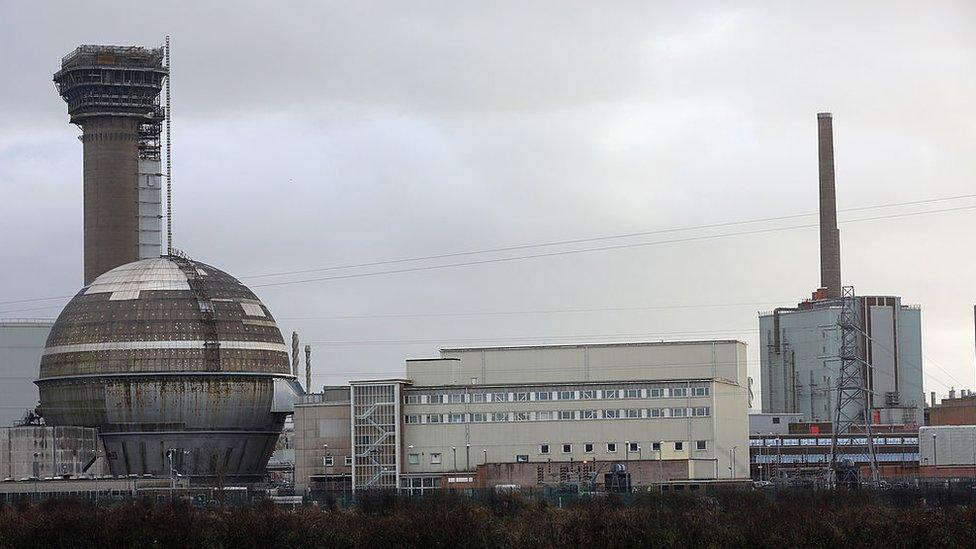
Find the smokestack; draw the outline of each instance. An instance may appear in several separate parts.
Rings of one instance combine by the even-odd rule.
[[[310,357],[311,353],[311,345],[306,345],[304,349],[305,353],[306,380],[306,392],[311,394],[311,361]]]
[[[936,399],[936,395],[935,391],[931,391],[930,393],[931,399],[931,406],[933,406],[933,407],[937,405]]]
[[[818,125],[819,187],[821,278],[821,287],[826,289],[828,300],[842,297],[839,232],[837,225],[835,180],[831,113],[823,112],[817,115]]]
[[[299,374],[299,366],[300,362],[299,353],[300,345],[298,336],[297,331],[293,331],[292,338],[292,373],[297,379]],[[306,390],[308,389],[306,386]]]

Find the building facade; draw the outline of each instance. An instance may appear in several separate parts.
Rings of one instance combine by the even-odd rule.
[[[15,480],[35,478],[41,479],[69,475],[92,474],[105,475],[108,469],[104,459],[100,459],[104,454],[95,429],[90,428],[66,426],[25,425],[16,427],[0,428],[0,478]]]
[[[10,426],[24,419],[26,415],[38,406],[38,390],[34,383],[46,341],[53,325],[53,320],[25,319],[0,320],[0,369],[4,378],[0,386],[0,426]]]
[[[349,418],[346,429],[334,422],[335,431],[317,432],[314,424],[323,414],[336,415],[327,402],[296,405],[296,433],[310,435],[306,444],[312,452],[324,434],[352,439],[352,489],[401,489],[413,492],[445,488],[486,488],[511,485],[531,489],[571,484],[588,489],[609,489],[612,482],[632,486],[748,477],[748,397],[745,344],[737,341],[599,344],[459,349],[442,349],[440,358],[407,361],[405,379],[351,381]],[[310,482],[313,475],[296,471],[296,483]]]
[[[768,413],[800,413],[807,422],[833,421],[836,403],[834,398],[839,368],[840,329],[836,326],[842,303],[838,300],[814,299],[789,308],[779,308],[760,315],[760,346],[762,411]],[[866,383],[872,395],[871,410],[873,423],[902,424],[918,424],[922,422],[924,406],[922,378],[921,317],[919,308],[902,305],[900,298],[891,296],[860,296],[856,298],[858,328],[862,333],[859,352],[862,360],[869,365]]]
[[[295,405],[294,420],[295,492],[302,495],[315,492],[347,493],[351,491],[352,456],[350,387],[325,387],[322,393],[303,395]]]

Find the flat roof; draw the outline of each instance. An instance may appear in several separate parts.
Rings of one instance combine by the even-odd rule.
[[[550,344],[515,346],[471,347],[461,348],[441,348],[440,352],[502,351],[509,350],[556,349],[564,349],[598,347],[627,347],[689,345],[724,344],[738,344],[747,345],[744,341],[732,339],[724,339],[722,340],[665,341],[633,342],[592,343],[576,344]]]

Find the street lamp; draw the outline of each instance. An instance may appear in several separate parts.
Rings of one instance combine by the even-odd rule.
[[[936,442],[937,434],[933,432],[932,436],[933,442],[933,455],[934,467],[937,467],[938,463],[937,458],[937,446]]]
[[[625,444],[625,461],[629,461],[630,441],[626,439]]]
[[[470,443],[466,443],[465,447],[466,453],[466,461],[465,459],[466,470],[470,470],[471,469],[470,464]]]
[[[730,473],[730,479],[735,477],[734,469],[735,463],[735,455],[737,446],[732,446],[730,449],[730,463],[729,467]]]
[[[457,472],[457,464],[456,447],[452,446],[453,462],[453,472]]]
[[[484,464],[486,467],[487,463],[487,449],[485,448],[483,448],[484,460]]]

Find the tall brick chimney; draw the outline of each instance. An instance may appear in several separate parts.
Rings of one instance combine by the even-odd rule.
[[[819,187],[820,239],[821,271],[821,287],[827,289],[827,299],[842,297],[839,231],[837,225],[836,195],[835,186],[832,129],[832,117],[830,112],[822,112],[817,115],[818,125]]]

